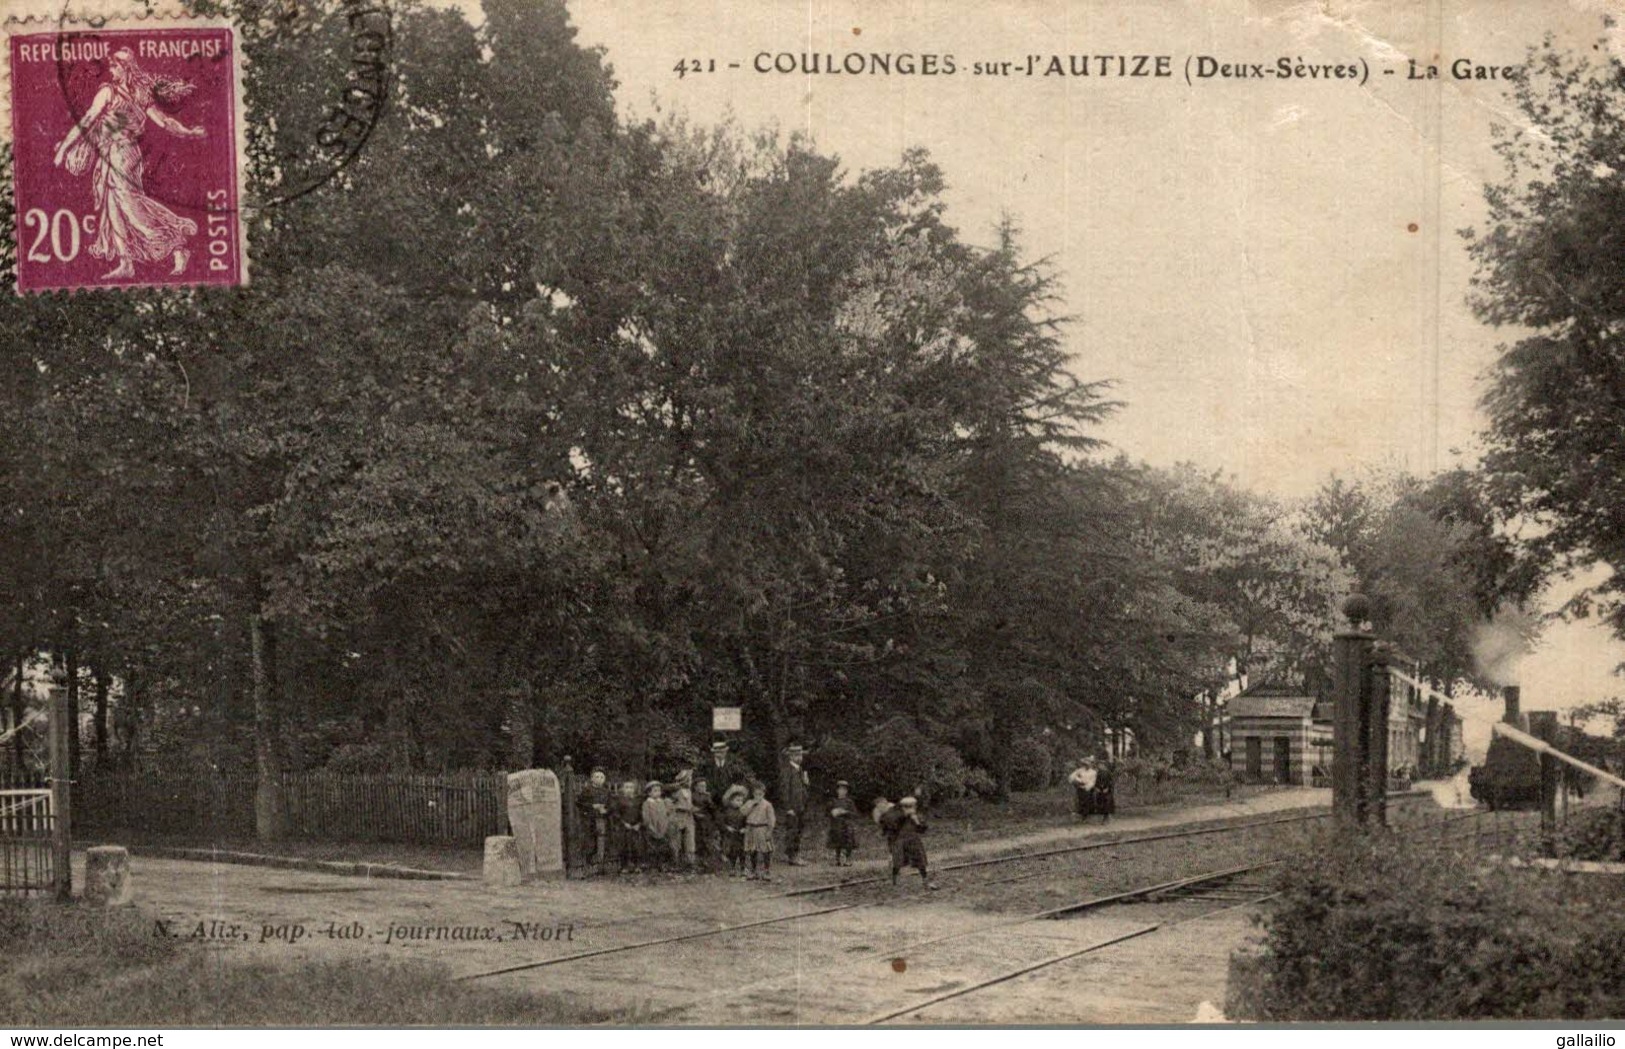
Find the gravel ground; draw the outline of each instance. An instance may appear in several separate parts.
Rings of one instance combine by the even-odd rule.
[[[1022,965],[1144,927],[1162,913],[1192,906],[1151,904],[1108,908],[1075,920],[1013,923],[1013,918],[1065,902],[1243,863],[1303,846],[1310,823],[1284,825],[1181,840],[1125,844],[1059,856],[943,872],[941,892],[927,893],[917,881],[787,898],[783,892],[884,871],[877,860],[839,871],[829,866],[790,868],[772,885],[708,877],[548,881],[511,889],[490,889],[477,882],[412,883],[180,861],[136,860],[137,893],[143,905],[184,935],[212,922],[241,925],[240,936],[212,943],[222,960],[260,956],[416,958],[439,961],[460,975],[835,906],[847,909],[655,948],[633,950],[481,980],[477,986],[560,993],[573,1005],[661,1024],[857,1023]],[[1200,1001],[1211,998],[1211,957],[1192,961],[1184,953],[1199,944],[1216,959],[1240,944],[1247,925],[1215,917],[1207,932],[1181,924],[1131,942],[1158,957],[1171,975],[1154,985],[1126,967],[1121,989],[1095,983],[1091,998],[1051,990],[1055,978],[1065,987],[1076,967],[1135,953],[1125,944],[964,999],[959,1005],[981,1020],[1013,1023],[1156,1022],[1193,1019]],[[1156,833],[1191,821],[1278,819],[1325,792],[1282,793],[1155,814],[1125,814],[1105,835],[1097,824],[1044,826],[1013,839],[971,843],[933,852],[936,861],[1108,841],[1114,837]],[[403,938],[400,930],[477,927],[496,929],[497,939]],[[323,932],[329,924],[363,933],[338,939]],[[278,930],[299,926],[307,932],[290,944]],[[880,849],[868,841],[861,856],[877,857]]]

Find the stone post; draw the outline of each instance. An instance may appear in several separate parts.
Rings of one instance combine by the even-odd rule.
[[[1363,823],[1366,817],[1365,786],[1368,765],[1367,752],[1369,710],[1367,693],[1374,636],[1364,631],[1363,625],[1369,614],[1369,601],[1363,595],[1353,594],[1344,602],[1343,610],[1350,627],[1334,636],[1333,752],[1332,777],[1334,818],[1340,823]]]
[[[562,851],[566,870],[582,866],[583,860],[583,831],[580,813],[576,805],[577,787],[576,776],[571,756],[564,756],[561,761],[561,767],[558,774],[561,805],[561,815],[563,842]]]
[[[523,883],[523,874],[517,844],[512,836],[498,835],[486,837],[482,875],[484,884],[501,887],[514,887]]]
[[[1365,689],[1365,723],[1363,820],[1386,826],[1386,803],[1389,775],[1389,743],[1392,679],[1388,671],[1390,655],[1386,645],[1373,645],[1367,665]]]
[[[564,866],[560,787],[558,779],[552,771],[544,769],[531,769],[508,775],[509,796],[508,811],[509,821],[517,847],[522,871],[527,878],[543,875],[564,875]]]
[[[129,905],[133,900],[133,887],[128,849],[121,846],[97,846],[87,849],[84,898],[87,903],[97,906],[107,907]]]
[[[1558,760],[1550,754],[1543,753],[1539,755],[1541,825],[1543,840],[1550,841],[1557,831],[1557,817],[1556,804],[1562,775]],[[1546,743],[1555,745],[1557,741],[1558,717],[1556,711],[1529,711],[1527,715],[1530,734]]]

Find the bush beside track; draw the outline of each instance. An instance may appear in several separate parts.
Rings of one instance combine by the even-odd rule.
[[[1380,834],[1337,841],[1327,834],[1324,846],[1280,872],[1278,903],[1262,916],[1263,944],[1233,956],[1226,1012],[1233,1019],[1273,1022],[1330,1021],[1582,1020],[1625,1016],[1625,915],[1618,907],[1625,878],[1512,868],[1467,850],[1444,854],[1425,843]]]

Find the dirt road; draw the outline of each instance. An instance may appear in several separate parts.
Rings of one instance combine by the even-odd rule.
[[[1109,910],[1084,919],[1010,925],[1010,914],[988,913],[971,878],[944,877],[942,892],[927,893],[916,878],[894,889],[785,897],[786,889],[835,881],[836,869],[825,866],[792,868],[771,885],[709,877],[545,882],[506,890],[475,883],[372,880],[256,867],[138,858],[134,861],[139,903],[154,916],[154,934],[202,941],[226,959],[268,952],[307,957],[368,956],[435,960],[460,975],[836,906],[847,909],[654,949],[636,950],[491,978],[494,985],[556,992],[600,1007],[627,1009],[646,1022],[713,1025],[858,1023],[988,976],[1142,928],[1149,919],[1132,908]],[[1194,1019],[1201,1001],[1222,1001],[1226,957],[1249,931],[1245,911],[1158,932],[906,1018],[917,1022],[1176,1022]],[[1325,792],[1280,791],[1226,804],[1132,815],[1110,825],[1111,833],[1131,833],[1222,817],[1257,816],[1326,802]],[[936,862],[1083,841],[1103,828],[1060,825],[1016,839],[976,843]],[[1054,892],[1070,899],[1089,894],[1057,869]],[[873,861],[841,873],[848,877],[884,869]]]

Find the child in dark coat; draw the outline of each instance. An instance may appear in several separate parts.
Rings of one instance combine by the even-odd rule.
[[[638,796],[637,785],[631,781],[624,781],[612,807],[613,820],[612,829],[614,834],[619,872],[623,874],[637,871],[641,865],[641,802]]]
[[[709,790],[708,781],[704,778],[695,778],[692,793],[695,827],[695,840],[697,856],[703,866],[710,868],[717,851],[716,803]]]
[[[847,781],[841,780],[836,783],[836,796],[829,811],[829,822],[827,846],[834,854],[834,861],[837,866],[852,866],[852,854],[856,846],[856,806],[850,797],[850,788]]]
[[[612,819],[611,809],[614,801],[614,796],[604,771],[601,767],[592,769],[589,782],[584,789],[579,800],[579,806],[590,837],[593,869],[598,875],[603,873],[609,848],[609,832]]]
[[[891,879],[895,886],[902,867],[909,866],[918,870],[928,889],[935,890],[939,886],[928,875],[928,861],[922,837],[928,826],[918,811],[917,800],[912,797],[906,797],[881,817],[881,826],[891,846]]]
[[[745,827],[745,817],[743,806],[747,792],[742,785],[735,784],[727,788],[722,797],[722,841],[724,857],[728,871],[737,876],[743,876],[745,861],[744,841]]]

